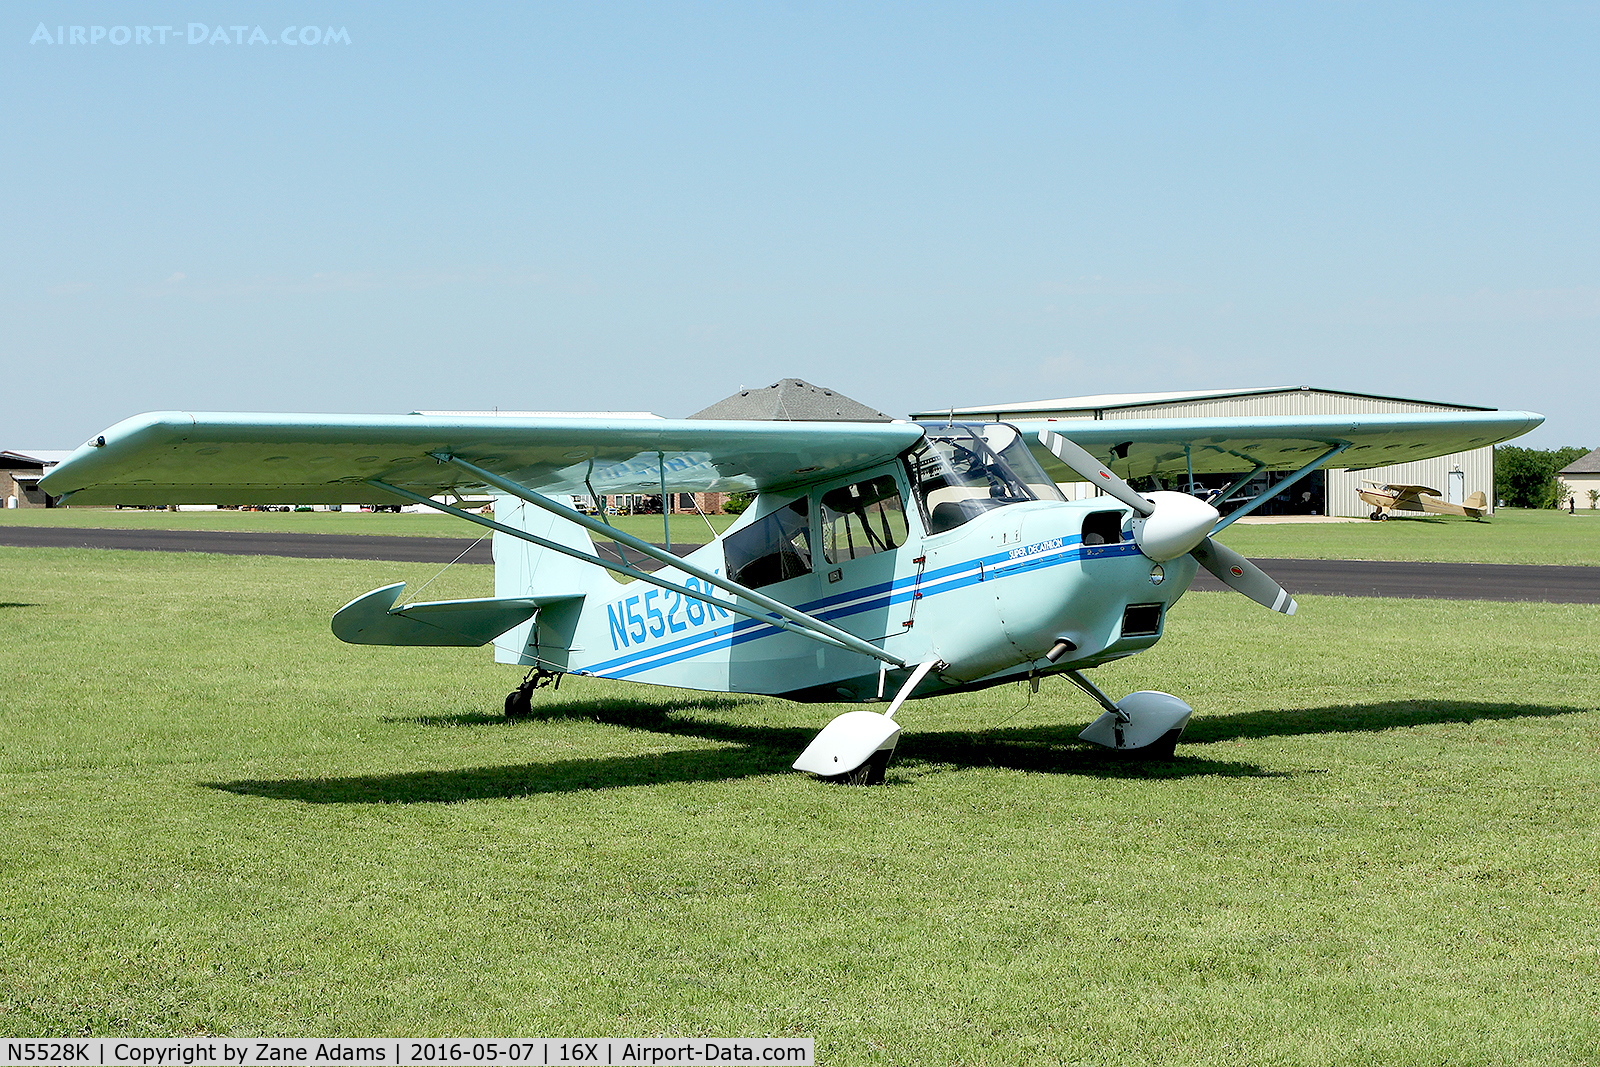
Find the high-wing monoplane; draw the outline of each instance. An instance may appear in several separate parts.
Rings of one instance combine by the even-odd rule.
[[[1152,647],[1201,566],[1262,606],[1288,615],[1297,603],[1273,578],[1213,537],[1230,523],[1322,466],[1370,468],[1509,440],[1543,421],[1532,412],[1472,412],[1384,416],[997,423],[812,423],[673,420],[155,413],[126,420],[86,444],[48,475],[42,488],[72,504],[415,503],[494,530],[495,597],[402,604],[403,582],[360,595],[333,614],[332,631],[346,642],[393,645],[494,645],[497,659],[529,668],[507,701],[508,714],[525,713],[533,688],[566,674],[815,701],[888,705],[847,711],[828,723],[793,766],[828,779],[880,782],[902,729],[895,717],[907,699],[1063,674],[1103,710],[1080,737],[1115,750],[1170,754],[1191,714],[1188,704],[1169,694],[1141,691],[1113,700],[1085,676],[1093,667]],[[724,534],[682,558],[572,507],[575,495],[750,491],[755,501]],[[1223,519],[1211,504],[1181,492],[1136,492],[1127,479],[1240,472],[1224,499],[1265,471],[1286,472],[1267,492]],[[496,495],[493,519],[444,500],[486,490]],[[1057,483],[1091,481],[1104,495],[1068,501]],[[615,542],[621,560],[596,553],[596,536]]]
[[[1438,490],[1421,485],[1382,483],[1367,481],[1357,494],[1360,499],[1374,508],[1369,517],[1373,520],[1384,520],[1394,511],[1418,513],[1448,514],[1481,519],[1487,513],[1488,503],[1483,491],[1476,491],[1466,497],[1462,504],[1449,503]]]

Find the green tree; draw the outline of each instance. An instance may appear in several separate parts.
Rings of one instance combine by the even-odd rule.
[[[1588,453],[1590,449],[1575,447],[1539,450],[1510,446],[1501,446],[1494,449],[1496,497],[1509,506],[1532,508],[1557,508],[1565,498],[1555,473]]]

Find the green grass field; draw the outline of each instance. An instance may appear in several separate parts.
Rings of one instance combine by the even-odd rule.
[[[226,510],[181,512],[106,508],[0,509],[0,525],[15,525],[163,530],[206,530],[210,531],[463,537],[476,537],[483,530],[466,521],[442,514],[335,512],[250,512]],[[683,543],[705,543],[712,539],[707,520],[718,532],[727,528],[737,516],[716,514],[705,518],[691,514],[671,516],[671,529],[674,540]],[[611,523],[623,531],[654,542],[662,542],[664,533],[661,516],[610,516]]]
[[[798,749],[839,709],[575,679],[540,695],[535,720],[508,724],[497,708],[520,674],[479,650],[354,648],[331,638],[326,618],[349,597],[390,580],[428,578],[429,565],[0,547],[0,613],[13,655],[0,717],[0,1032],[10,1035],[813,1035],[823,1064],[1583,1064],[1600,1054],[1600,607],[1306,597],[1292,620],[1228,594],[1190,594],[1157,649],[1095,672],[1105,689],[1166,688],[1199,709],[1174,762],[1122,765],[1073,740],[1094,709],[1063,682],[920,702],[900,714],[908,732],[882,789],[830,787],[787,770]],[[490,568],[461,566],[439,578],[429,596],[483,595]]]
[[[1291,524],[1234,524],[1222,534],[1223,543],[1253,558],[1377,559],[1582,565],[1600,565],[1600,511],[1576,513],[1501,509],[1490,522],[1478,522],[1456,517],[1427,516],[1382,522]],[[416,536],[475,537],[480,531],[465,521],[442,515],[350,513],[179,512],[68,508],[0,510],[0,524],[128,528],[412,535]],[[703,543],[711,538],[705,520],[695,514],[672,517],[672,536],[676,543]],[[614,517],[617,528],[656,543],[664,539],[660,516]],[[718,531],[726,529],[736,517],[719,515],[709,519]]]
[[[1427,515],[1376,522],[1287,524],[1234,524],[1223,531],[1219,540],[1251,558],[1295,558],[1405,560],[1600,566],[1600,511],[1581,510],[1570,516],[1564,511],[1503,508],[1492,519],[1480,522],[1460,517]]]

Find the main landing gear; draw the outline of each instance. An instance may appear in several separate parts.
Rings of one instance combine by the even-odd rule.
[[[1115,702],[1075,670],[1066,672],[1066,676],[1105,708],[1106,712],[1079,734],[1079,738],[1121,753],[1148,759],[1173,759],[1176,745],[1192,714],[1192,708],[1177,697],[1157,691],[1137,691]]]
[[[883,783],[887,766],[893,755],[901,730],[894,717],[901,705],[930,672],[947,667],[941,660],[933,659],[919,664],[912,672],[884,713],[862,710],[847,711],[830,722],[793,764],[794,769],[813,774],[827,781],[850,785],[874,785]]]
[[[532,714],[531,697],[534,690],[553,685],[553,689],[559,689],[561,672],[550,671],[536,666],[530,670],[521,684],[507,695],[504,706],[505,714],[508,719],[515,720],[528,718]]]
[[[811,773],[826,781],[851,785],[874,785],[882,783],[902,729],[892,716],[930,670],[944,668],[937,660],[919,665],[884,714],[863,710],[848,711],[831,721],[794,763],[794,769]],[[1102,706],[1106,712],[1079,734],[1079,738],[1132,758],[1164,760],[1174,758],[1175,748],[1192,714],[1192,708],[1174,695],[1153,691],[1136,691],[1114,702],[1076,669],[1064,675]]]

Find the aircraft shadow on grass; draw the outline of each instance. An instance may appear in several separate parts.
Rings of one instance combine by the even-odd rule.
[[[1456,700],[1408,700],[1299,709],[1275,709],[1212,717],[1195,716],[1183,736],[1183,744],[1201,744],[1261,737],[1370,732],[1429,725],[1457,725],[1483,721],[1561,716],[1588,710],[1577,706],[1556,706]]]
[[[536,706],[532,720],[582,719],[669,736],[688,737],[736,746],[589,759],[583,758],[502,766],[329,778],[247,780],[203,783],[208,787],[239,794],[313,803],[439,803],[702,781],[724,781],[792,772],[790,764],[816,732],[810,728],[740,724],[696,717],[694,713],[722,711],[748,703],[741,698],[719,696],[660,704],[640,701],[572,701]],[[1080,724],[1003,728],[975,731],[912,731],[903,738],[888,780],[893,784],[899,771],[927,766],[982,767],[1106,778],[1279,777],[1308,772],[1267,771],[1254,764],[1185,754],[1190,745],[1260,737],[1372,731],[1401,727],[1568,714],[1584,709],[1458,701],[1405,701],[1281,711],[1259,711],[1192,721],[1175,759],[1128,760],[1076,740]],[[430,726],[518,726],[501,717],[470,713],[403,720]]]

